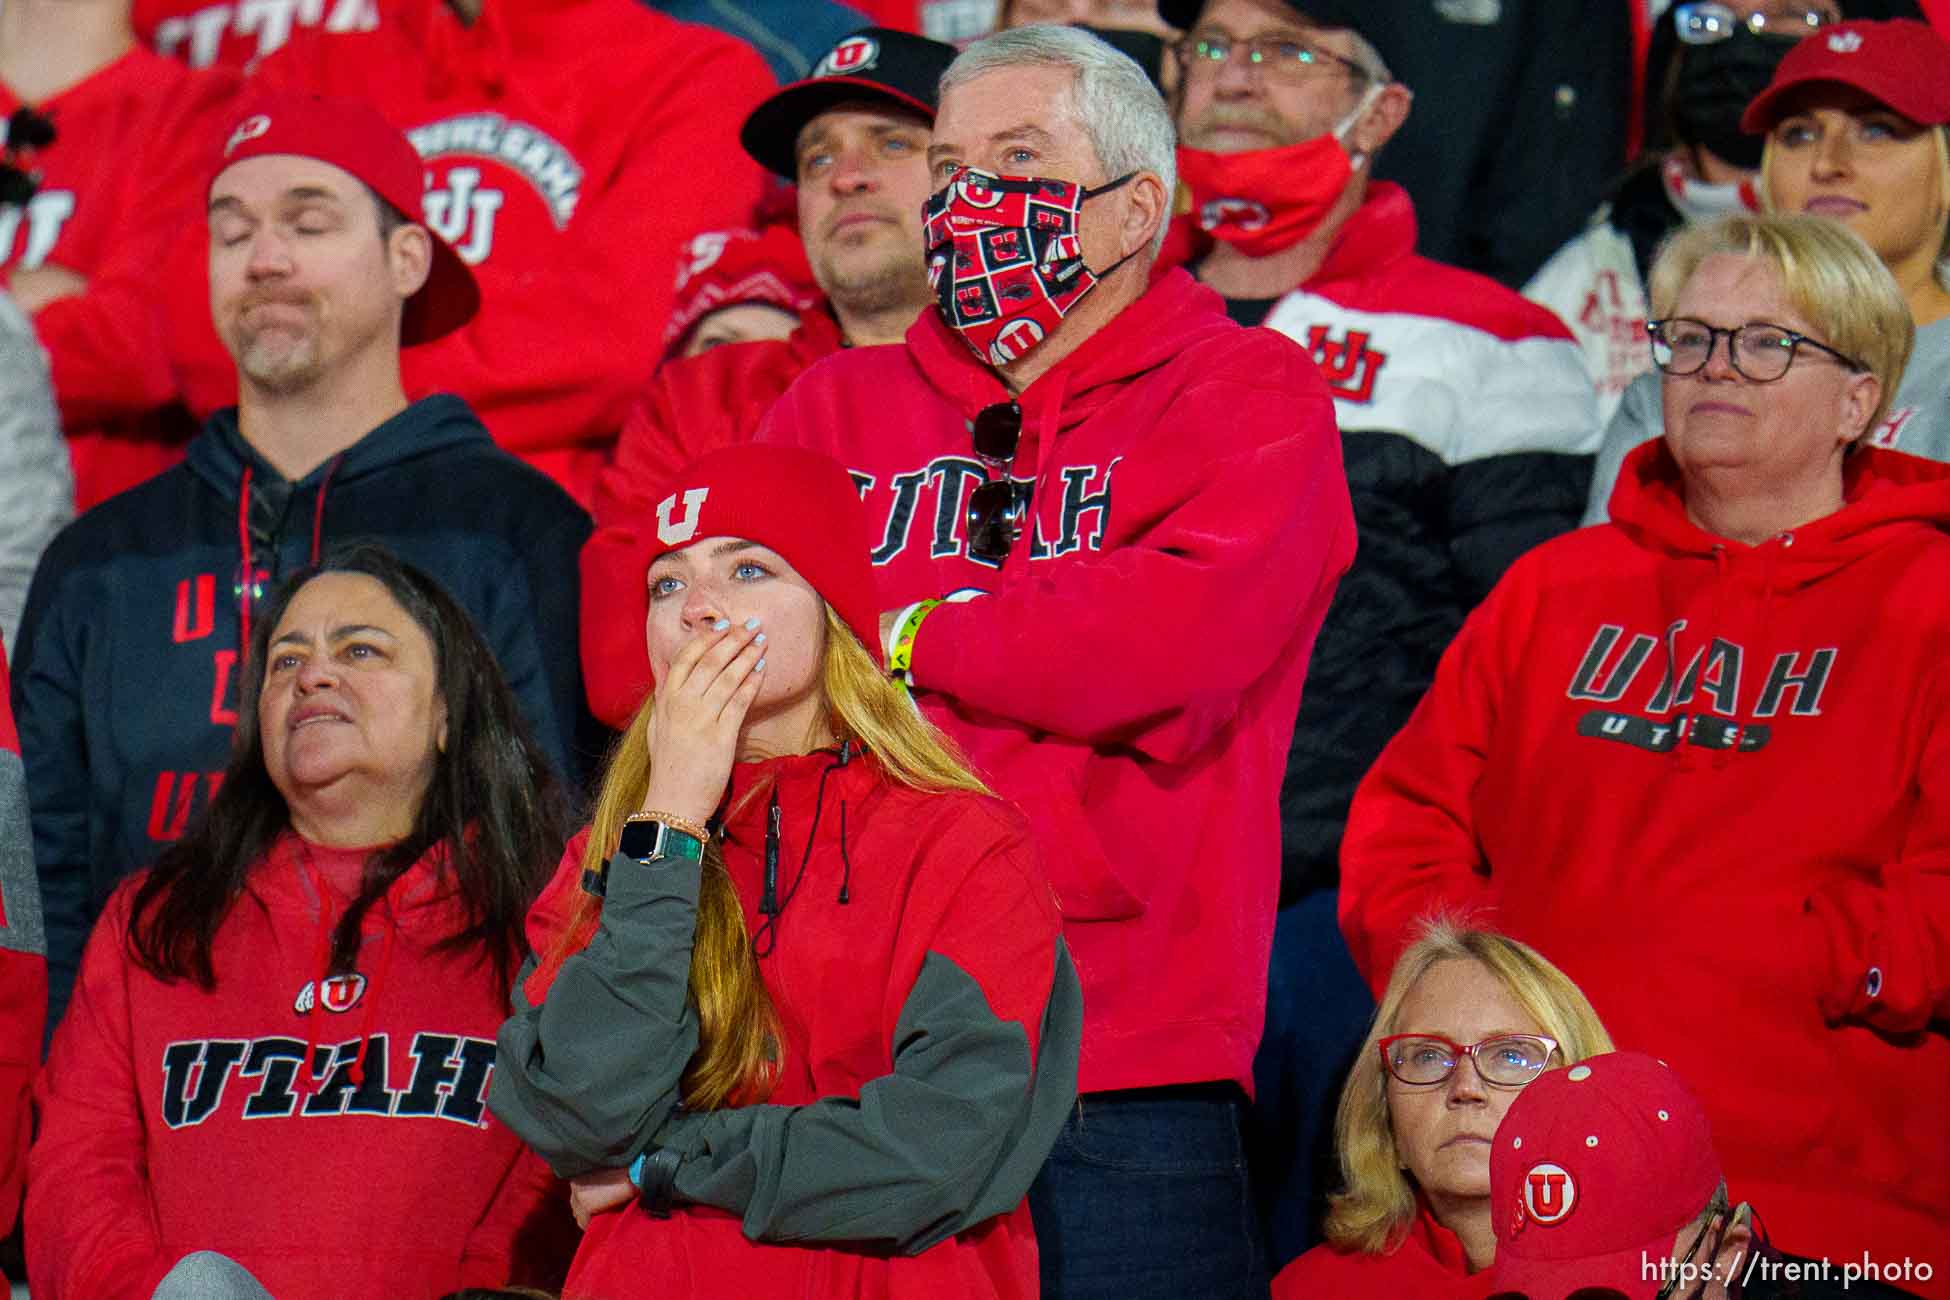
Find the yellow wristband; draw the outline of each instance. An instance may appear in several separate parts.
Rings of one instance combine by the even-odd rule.
[[[896,622],[886,668],[890,675],[900,678],[912,685],[911,665],[915,638],[922,623],[931,612],[942,604],[941,600],[929,599],[910,605]]]

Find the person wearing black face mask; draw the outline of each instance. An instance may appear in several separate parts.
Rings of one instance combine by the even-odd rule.
[[[1738,123],[1743,109],[1767,84],[1794,41],[1846,17],[1841,0],[1708,0],[1675,5],[1660,22],[1648,71],[1647,99],[1659,106],[1659,120],[1648,129],[1649,148],[1623,176],[1583,232],[1563,246],[1524,286],[1524,295],[1554,310],[1576,334],[1598,389],[1601,419],[1609,421],[1630,382],[1652,366],[1643,341],[1646,271],[1661,239],[1680,225],[1756,206],[1751,181],[1760,161],[1761,137],[1744,135]]]

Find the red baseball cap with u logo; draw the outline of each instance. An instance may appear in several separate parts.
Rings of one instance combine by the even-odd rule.
[[[1496,1132],[1491,1158],[1491,1200],[1497,1244],[1490,1293],[1516,1292],[1535,1300],[1560,1300],[1585,1286],[1614,1289],[1633,1299],[1655,1297],[1666,1278],[1659,1263],[1671,1259],[1677,1232],[1699,1216],[1724,1178],[1704,1111],[1690,1088],[1662,1062],[1639,1052],[1614,1052],[1541,1075],[1516,1096]]]
[[[403,134],[363,101],[302,94],[261,93],[229,124],[205,194],[230,166],[263,155],[290,155],[320,160],[351,174],[414,223],[424,225],[424,167],[417,152]],[[401,341],[404,346],[431,341],[461,328],[481,305],[479,287],[470,269],[449,244],[429,229],[432,252],[428,279],[404,305]]]

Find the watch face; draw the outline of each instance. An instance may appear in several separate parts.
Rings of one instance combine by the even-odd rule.
[[[651,820],[625,822],[619,841],[619,851],[629,857],[640,861],[649,859],[658,852],[660,833],[665,829],[661,823]]]

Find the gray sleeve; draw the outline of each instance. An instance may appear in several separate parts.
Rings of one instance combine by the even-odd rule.
[[[647,866],[618,853],[610,860],[600,926],[586,949],[564,961],[542,1005],[531,1006],[517,984],[514,1015],[501,1026],[489,1100],[490,1108],[563,1178],[629,1163],[677,1105],[679,1081],[698,1044],[696,1017],[687,997],[700,874],[695,866]]]
[[[1660,376],[1656,370],[1639,376],[1627,388],[1616,411],[1606,429],[1598,452],[1582,524],[1587,526],[1609,522],[1608,503],[1626,455],[1638,446],[1663,434]]]
[[[1020,1023],[997,1018],[978,982],[949,958],[930,951],[903,1007],[896,1031],[893,1071],[862,1086],[858,1098],[831,1097],[797,1107],[759,1106],[674,1116],[658,1135],[656,1144],[680,1152],[675,1197],[740,1214],[744,1235],[758,1241],[872,1243],[913,1255],[1019,1203],[1053,1145],[1075,1099],[1082,1014],[1080,987],[1065,946],[1058,942],[1035,1067]]]
[[[9,297],[0,293],[0,641],[12,651],[35,564],[51,538],[73,514],[73,487],[67,451],[53,398],[45,355],[32,329]]]

